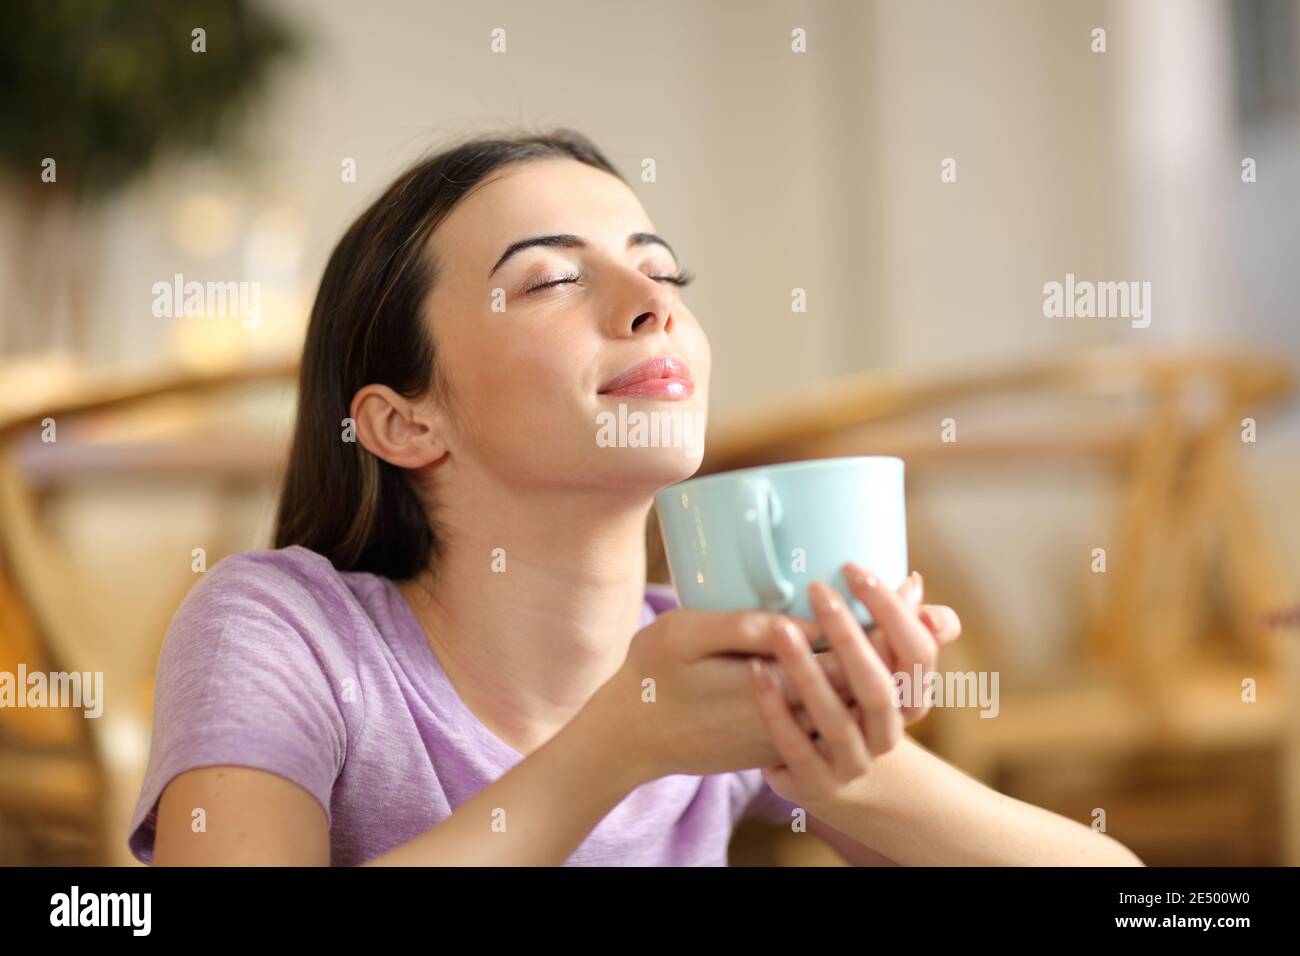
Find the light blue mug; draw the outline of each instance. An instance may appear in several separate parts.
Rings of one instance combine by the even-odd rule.
[[[907,550],[903,461],[896,457],[860,456],[794,462],[749,468],[689,479],[659,490],[654,499],[673,586],[682,607],[717,610],[760,609],[813,619],[807,586],[816,579],[837,589],[864,627],[873,624],[870,613],[848,588],[840,568],[850,560],[875,573],[885,585],[897,592],[909,574]]]

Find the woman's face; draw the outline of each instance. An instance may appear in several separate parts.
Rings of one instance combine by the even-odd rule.
[[[429,244],[439,268],[427,306],[440,368],[449,381],[455,406],[443,429],[450,456],[470,473],[487,473],[509,484],[652,490],[694,474],[701,459],[711,356],[706,336],[669,278],[680,273],[673,251],[654,239],[655,229],[634,193],[616,177],[574,160],[554,159],[508,166],[463,199],[433,233]],[[657,379],[608,390],[612,380],[646,360],[673,359],[620,381],[652,375]],[[545,244],[515,246],[542,237],[554,237]]]

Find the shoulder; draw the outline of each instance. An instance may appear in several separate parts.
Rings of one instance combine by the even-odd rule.
[[[350,591],[326,558],[299,546],[271,551],[246,551],[222,559],[191,589],[172,619],[159,654],[155,687],[155,747],[165,752],[188,740],[185,750],[203,750],[193,741],[219,739],[247,746],[250,739],[282,742],[297,735],[328,743],[328,752],[341,760],[348,723],[360,718],[357,708],[344,706],[344,692],[354,678],[361,631],[354,608],[347,605]]]
[[[186,596],[177,612],[177,618],[192,622],[223,621],[231,616],[254,617],[261,620],[279,619],[290,624],[319,624],[332,620],[347,620],[338,614],[354,597],[345,575],[336,570],[326,557],[295,544],[287,548],[249,551],[229,555],[205,572]]]
[[[326,557],[301,546],[294,545],[287,548],[245,551],[224,557],[209,571],[205,572],[202,579],[188,595],[186,600],[236,599],[248,595],[283,594],[286,587],[294,595],[305,594],[325,595],[345,586],[343,577]]]
[[[206,572],[190,590],[173,616],[163,645],[159,663],[160,678],[191,665],[196,660],[229,668],[265,665],[274,658],[282,665],[292,662],[312,665],[312,669],[327,669],[352,657],[357,627],[356,599],[344,576],[325,557],[298,545],[280,549],[248,551],[227,556]]]
[[[346,579],[322,556],[299,546],[277,550],[244,552],[226,557],[201,575],[174,615],[163,642],[156,673],[150,760],[132,824],[131,848],[142,861],[150,861],[158,801],[168,782],[187,770],[208,766],[237,765],[273,772],[296,783],[316,797],[330,820],[332,787],[346,759],[349,739],[363,728],[364,712],[348,681],[356,681],[356,656],[362,631],[361,616]]]

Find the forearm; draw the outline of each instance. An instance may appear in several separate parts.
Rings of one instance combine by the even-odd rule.
[[[1052,812],[998,793],[953,767],[905,735],[898,746],[875,761],[869,773],[846,789],[838,800],[808,806],[809,813],[849,837],[904,865],[1143,865],[1133,853],[1113,838]]]
[[[594,828],[629,792],[644,781],[640,769],[620,758],[617,732],[588,704],[561,731],[494,782],[456,809],[449,817],[416,838],[370,861],[367,865],[436,865],[555,866],[563,863]]]

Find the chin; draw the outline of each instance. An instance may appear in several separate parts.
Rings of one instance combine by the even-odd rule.
[[[703,457],[707,416],[699,399],[678,402],[640,401],[634,399],[603,402],[596,412],[595,458],[605,479],[623,487],[632,487],[652,491],[692,476],[699,470]]]
[[[601,461],[602,485],[636,490],[641,493],[653,494],[662,488],[693,476],[701,467],[701,456],[694,451],[676,447],[621,447],[601,449],[597,460]]]
[[[637,449],[640,464],[645,475],[657,477],[659,486],[663,486],[688,479],[697,473],[702,463],[703,446],[702,441],[698,447],[688,450],[680,448],[657,448]]]
[[[629,453],[626,456],[647,464],[672,462],[697,468],[703,455],[706,419],[705,414],[693,403],[639,403],[635,406],[621,401],[616,407],[600,409],[596,417],[596,445],[604,451]]]

